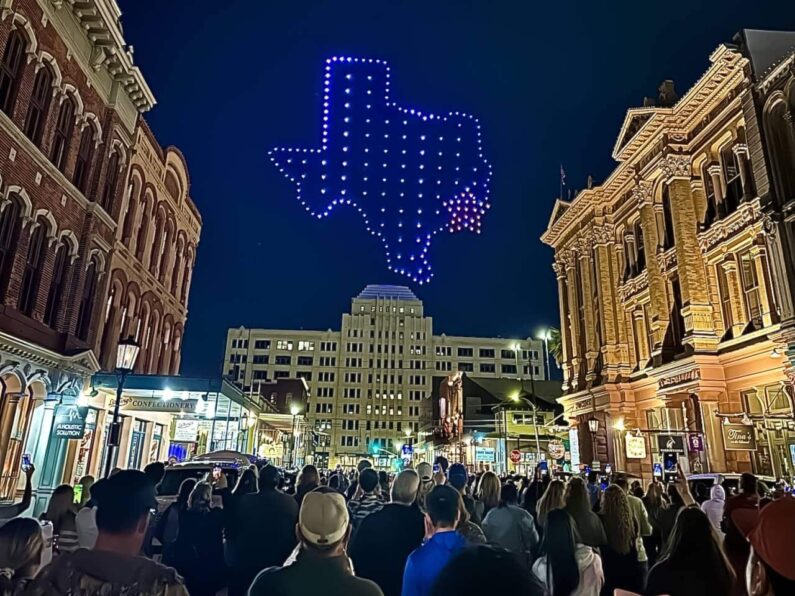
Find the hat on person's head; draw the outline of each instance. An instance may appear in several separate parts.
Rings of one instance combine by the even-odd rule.
[[[155,494],[155,488],[148,476],[141,471],[133,470],[123,470],[96,483],[92,488],[92,497],[99,509],[106,509],[121,508],[138,512],[144,512],[157,507],[157,502]]]
[[[306,541],[317,546],[328,546],[339,542],[346,534],[349,522],[349,515],[344,496],[336,492],[327,492],[311,491],[305,495],[299,513],[299,526],[301,534]]]
[[[737,509],[731,513],[731,519],[740,531],[749,541],[753,547],[756,554],[760,559],[777,573],[789,580],[795,581],[795,550],[792,546],[792,539],[795,534],[795,498],[789,497],[784,497],[765,506],[761,509]]]
[[[432,480],[433,474],[433,467],[427,462],[421,462],[417,467],[417,472],[422,482],[426,482]]]
[[[462,489],[466,486],[468,479],[468,474],[466,469],[462,463],[456,463],[451,465],[448,471],[448,483],[458,490]]]
[[[364,469],[372,468],[372,464],[368,459],[363,459],[358,462],[357,466],[357,470],[360,474]]]

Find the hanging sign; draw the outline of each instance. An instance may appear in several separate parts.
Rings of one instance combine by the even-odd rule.
[[[174,423],[174,431],[172,441],[177,442],[196,442],[199,428],[199,421],[195,420],[189,420],[177,419]]]
[[[692,433],[688,435],[688,447],[690,451],[696,452],[700,452],[704,451],[704,444],[702,436],[700,434]]]
[[[576,469],[580,464],[580,452],[579,445],[578,428],[571,428],[569,431],[569,437],[571,460],[571,464],[572,468]]]
[[[553,460],[557,460],[563,458],[565,454],[565,447],[562,441],[558,440],[549,440],[547,447],[547,451]]]
[[[658,448],[661,452],[666,452],[685,453],[685,443],[683,435],[671,435],[661,434],[657,436]]]
[[[645,459],[647,455],[645,438],[643,436],[639,436],[627,433],[625,438],[626,448],[626,457],[629,459]]]
[[[52,436],[57,438],[72,439],[82,439],[84,435],[85,426],[88,407],[79,407],[75,405],[58,405],[55,411],[52,432]]]
[[[725,424],[721,426],[725,450],[756,450],[756,440],[754,427],[742,424]]]

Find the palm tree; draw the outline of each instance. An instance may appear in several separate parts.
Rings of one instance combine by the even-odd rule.
[[[556,364],[560,369],[563,358],[563,349],[560,330],[554,327],[549,329],[548,344],[549,351],[555,360]]]

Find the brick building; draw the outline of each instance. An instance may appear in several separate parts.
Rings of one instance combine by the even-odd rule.
[[[654,463],[676,462],[676,457],[686,456],[691,471],[749,471],[772,476],[793,476],[795,435],[791,381],[787,381],[786,341],[782,340],[782,329],[792,325],[792,262],[781,249],[782,230],[775,230],[785,204],[792,205],[792,185],[787,181],[793,166],[792,82],[787,100],[783,90],[795,34],[756,31],[754,53],[744,41],[745,31],[734,44],[722,44],[711,54],[709,68],[685,95],[678,97],[670,80],[661,85],[659,99],[628,111],[612,153],[618,164],[604,182],[582,191],[570,201],[558,200],[542,240],[554,248],[563,341],[564,397],[560,400],[570,421],[578,425],[584,461],[610,463],[650,479]],[[766,68],[782,70],[767,108],[760,90],[759,60]]]
[[[124,237],[136,185],[128,181],[132,164],[140,159],[138,146],[144,136],[162,165],[164,181],[155,182],[150,173],[146,179],[160,205],[175,205],[171,234],[151,223],[155,216],[149,212],[136,213],[136,226],[145,221],[147,242],[158,247],[158,262],[181,270],[180,277],[189,279],[199,227],[199,217],[187,194],[187,172],[177,150],[160,151],[140,117],[156,103],[122,35],[117,1],[58,2],[47,0],[0,0],[0,391],[0,500],[13,496],[23,451],[31,453],[39,471],[36,475],[37,498],[44,500],[54,486],[84,470],[78,464],[87,440],[50,440],[59,407],[87,406],[81,396],[90,374],[113,365],[119,331],[139,336],[146,344],[141,370],[176,370],[187,292],[176,293],[148,275],[142,263],[126,255]],[[88,408],[91,448],[99,452],[103,439],[104,409]],[[181,242],[192,249],[189,262],[175,250],[180,229],[192,230]],[[131,306],[130,298],[136,290],[142,299]],[[167,167],[177,183],[169,182]]]

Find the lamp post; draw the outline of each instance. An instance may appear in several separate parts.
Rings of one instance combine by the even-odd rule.
[[[108,478],[120,443],[120,430],[119,413],[123,390],[127,375],[133,371],[141,347],[131,336],[126,339],[120,340],[117,347],[117,355],[115,372],[117,376],[117,389],[112,421],[107,442],[107,448],[104,477]]]
[[[299,406],[296,404],[292,404],[290,408],[290,412],[292,416],[290,458],[289,460],[291,468],[295,466],[296,438],[296,418],[300,410]]]
[[[599,427],[599,420],[592,416],[587,420],[589,431],[591,436],[592,452],[592,462],[597,461],[596,450],[596,439],[595,437]]]
[[[550,338],[551,332],[549,329],[543,329],[539,335],[538,339],[544,341],[544,362],[546,374],[546,379],[549,380],[551,379],[551,364],[549,360],[549,353],[548,342]]]

